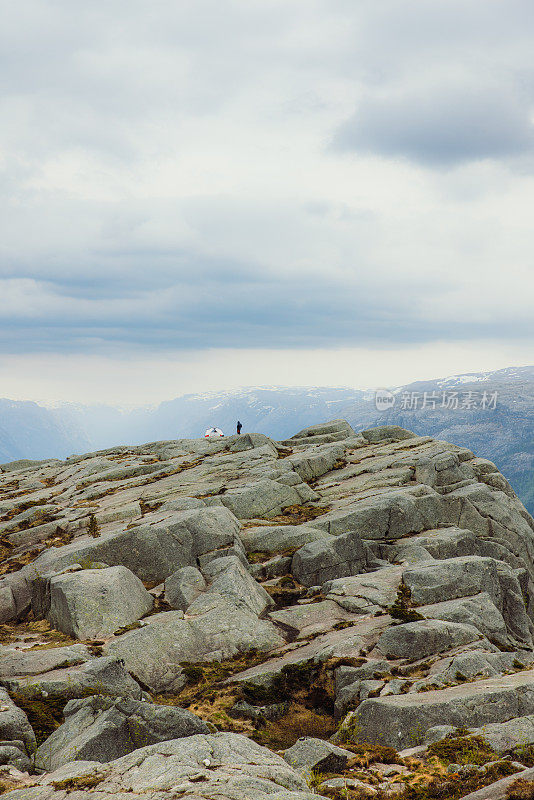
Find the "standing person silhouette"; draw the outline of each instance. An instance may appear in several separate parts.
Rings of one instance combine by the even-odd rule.
[[[237,424],[237,434],[240,435],[242,427],[242,425],[240,421],[238,419]]]

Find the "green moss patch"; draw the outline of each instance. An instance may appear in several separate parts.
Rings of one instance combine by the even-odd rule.
[[[488,745],[481,736],[464,736],[450,735],[445,738],[428,746],[428,754],[431,756],[437,756],[442,763],[469,764],[483,765],[488,762],[498,760],[498,756],[493,748]]]
[[[11,696],[14,702],[19,708],[25,712],[36,736],[37,746],[43,743],[63,722],[63,710],[68,700],[56,698],[29,699],[20,693],[13,693]]]

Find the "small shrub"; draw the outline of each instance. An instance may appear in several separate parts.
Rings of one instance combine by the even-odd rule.
[[[88,534],[94,538],[98,538],[101,535],[100,530],[98,523],[94,514],[92,513],[89,517]]]
[[[121,627],[114,632],[113,636],[118,636],[130,631],[136,629],[143,627],[140,621],[137,621]]]
[[[270,556],[269,552],[265,551],[255,551],[247,553],[247,560],[252,564],[261,563],[269,558]]]
[[[402,759],[400,759],[396,750],[392,747],[361,741],[346,744],[346,748],[356,755],[349,760],[349,767],[355,767],[368,768],[369,765],[375,762],[379,762],[385,764],[402,764]]]
[[[299,524],[307,522],[327,513],[332,509],[328,507],[301,505],[297,504],[283,508],[281,514],[271,518],[270,521],[277,524]]]
[[[286,575],[282,577],[281,577],[279,581],[279,586],[282,587],[292,588],[291,589],[297,588],[295,582],[292,577],[291,575]]]
[[[423,744],[424,734],[425,732],[419,723],[409,731],[408,735],[408,739],[411,747],[415,747]]]
[[[411,598],[411,591],[408,586],[401,582],[398,589],[395,602],[387,608],[388,613],[393,617],[404,622],[411,622],[423,619],[422,615],[413,609],[416,607]]]

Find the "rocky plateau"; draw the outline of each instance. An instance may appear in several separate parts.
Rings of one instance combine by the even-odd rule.
[[[0,790],[8,800],[339,800],[395,797],[401,800],[520,800],[534,796],[534,521],[496,466],[467,449],[389,425],[356,432],[345,420],[313,425],[281,443],[261,434],[156,442],[37,462],[16,462],[0,465]]]

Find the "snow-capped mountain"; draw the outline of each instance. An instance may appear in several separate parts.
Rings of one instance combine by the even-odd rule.
[[[427,434],[470,447],[478,454],[490,458],[509,479],[529,510],[534,511],[534,366],[509,368],[491,372],[457,375],[390,388],[395,403],[384,411],[377,410],[374,391],[346,388],[296,387],[256,387],[233,391],[188,394],[162,403],[158,406],[128,409],[103,405],[87,406],[69,403],[47,408],[32,402],[0,401],[0,460],[7,461],[22,458],[64,457],[70,453],[110,447],[119,444],[140,444],[148,441],[202,436],[206,428],[217,425],[227,434],[233,433],[238,419],[243,423],[243,431],[261,431],[276,439],[284,439],[302,427],[333,418],[345,418],[358,430],[382,424],[397,424],[421,434]]]

